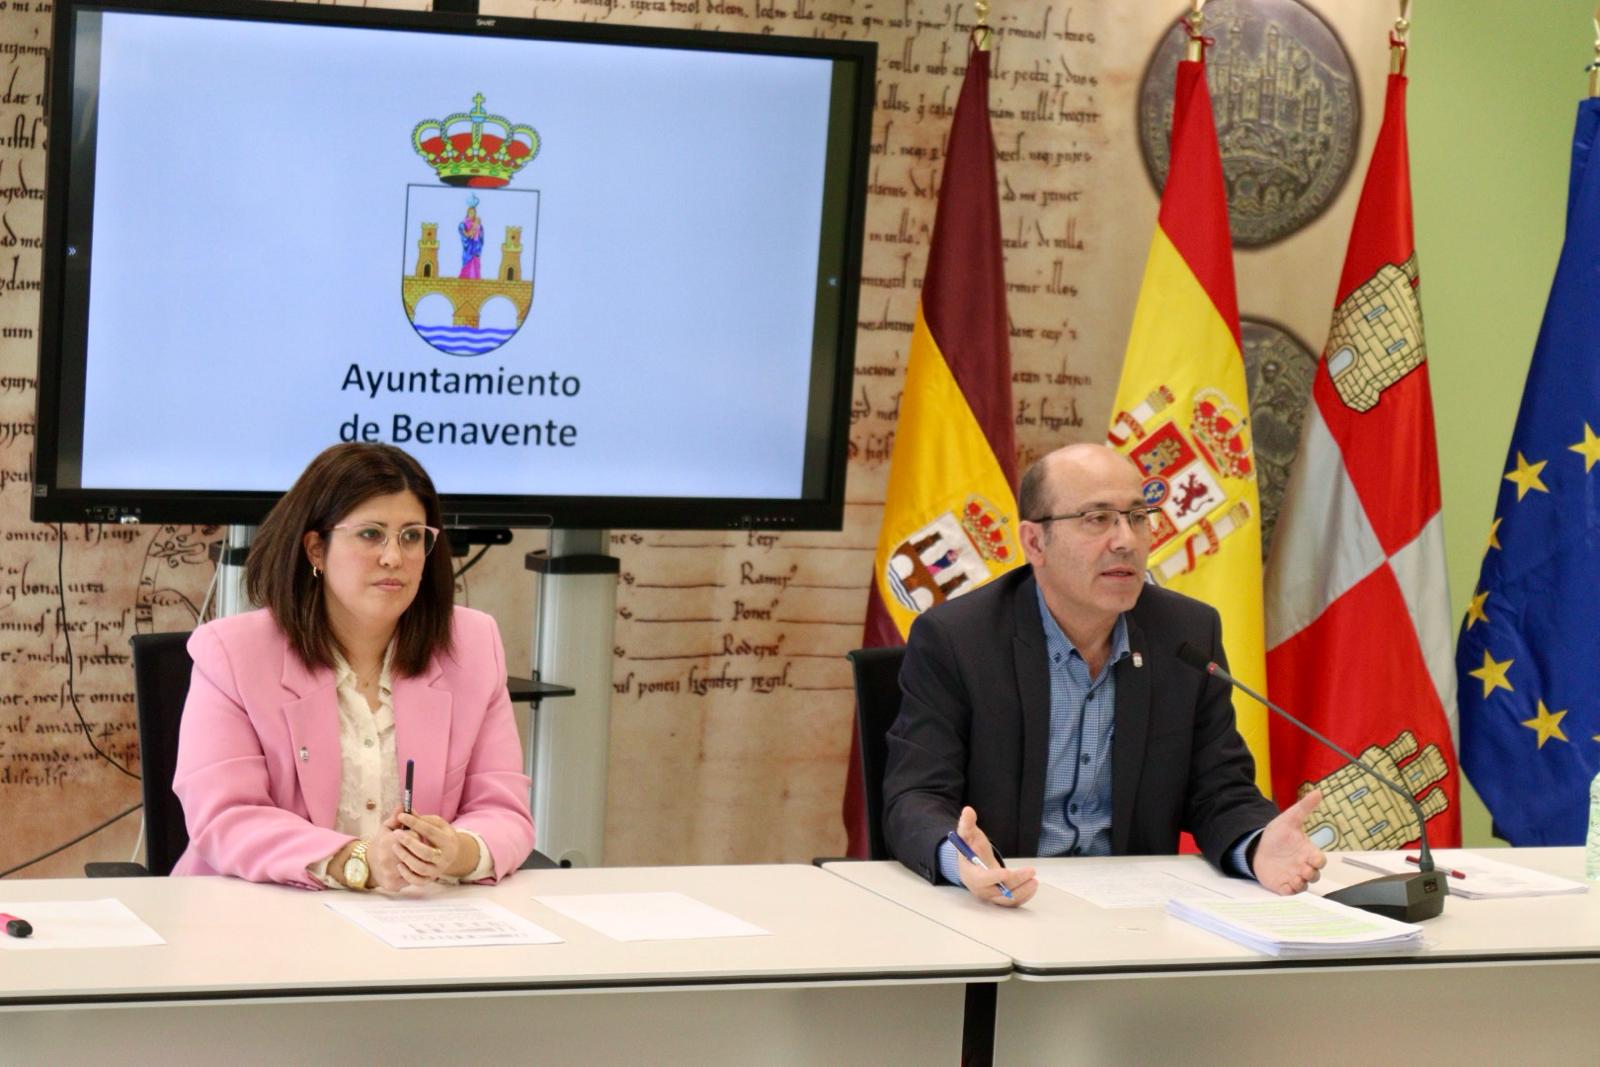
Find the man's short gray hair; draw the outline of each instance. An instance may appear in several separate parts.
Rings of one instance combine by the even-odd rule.
[[[1020,480],[1018,499],[1019,517],[1025,521],[1036,521],[1049,515],[1053,502],[1051,498],[1047,482],[1049,454],[1034,461],[1024,472]]]

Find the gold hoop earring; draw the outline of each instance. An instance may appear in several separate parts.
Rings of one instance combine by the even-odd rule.
[[[313,565],[312,570],[313,579],[320,579],[322,572],[318,566]]]

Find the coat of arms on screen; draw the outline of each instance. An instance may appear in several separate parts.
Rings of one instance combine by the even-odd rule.
[[[531,307],[540,192],[506,187],[538,155],[541,140],[534,128],[486,112],[484,94],[478,93],[471,110],[417,123],[410,136],[414,150],[436,172],[437,184],[408,184],[401,294],[406,315],[419,336],[436,350],[455,356],[479,356],[508,343],[525,322]]]

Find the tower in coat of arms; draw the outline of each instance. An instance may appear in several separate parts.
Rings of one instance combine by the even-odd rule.
[[[919,613],[980,585],[1015,561],[1017,552],[1005,514],[981,496],[971,496],[958,514],[947,511],[913,533],[895,548],[888,558],[884,577],[893,596],[907,610]]]
[[[539,191],[506,188],[540,152],[541,140],[534,128],[488,112],[480,92],[469,111],[417,123],[410,138],[415,152],[433,169],[437,184],[408,184],[402,271],[402,300],[406,316],[419,336],[433,348],[454,356],[478,356],[501,347],[520,331],[532,307],[533,264],[540,200]],[[485,271],[485,256],[491,257],[494,269]]]
[[[1365,412],[1377,405],[1383,391],[1426,362],[1420,302],[1415,292],[1419,280],[1415,253],[1403,265],[1385,264],[1369,280],[1356,289],[1336,308],[1328,344],[1327,370],[1341,400],[1356,412]]]

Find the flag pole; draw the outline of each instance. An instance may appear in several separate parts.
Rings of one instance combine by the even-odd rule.
[[[1188,29],[1188,39],[1186,47],[1186,60],[1192,62],[1204,61],[1207,39],[1200,33],[1203,22],[1203,9],[1207,0],[1192,0],[1191,9],[1184,19]]]
[[[974,28],[975,46],[979,51],[986,52],[990,51],[992,40],[992,31],[988,23],[988,15],[989,5],[988,0],[975,0],[976,23]]]
[[[1600,6],[1597,6],[1593,21],[1595,32],[1594,51],[1595,57],[1587,67],[1589,78],[1589,94],[1591,98],[1600,97]]]
[[[1409,30],[1411,26],[1410,18],[1411,0],[1399,0],[1400,13],[1394,24],[1389,38],[1390,48],[1390,75],[1404,75],[1408,49]]]

